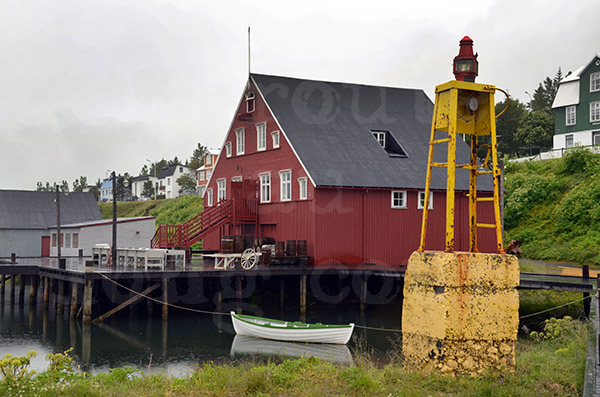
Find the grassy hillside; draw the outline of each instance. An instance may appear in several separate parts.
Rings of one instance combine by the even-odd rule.
[[[517,239],[522,241],[523,255],[529,258],[600,265],[600,155],[594,154],[583,148],[573,148],[563,158],[551,160],[520,163],[510,163],[506,168],[505,186],[507,193],[505,200],[505,240]]]
[[[149,201],[117,202],[117,217],[123,217],[156,216],[156,224],[178,224],[182,223],[201,212],[203,208],[202,199],[199,197],[186,195],[182,197],[173,199],[153,200]],[[103,218],[108,219],[112,218],[112,203],[98,203],[99,207],[102,214]]]

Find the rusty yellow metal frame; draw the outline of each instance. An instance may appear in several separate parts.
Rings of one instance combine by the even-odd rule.
[[[450,81],[436,87],[436,95],[429,148],[425,193],[425,203],[429,202],[432,168],[437,167],[447,167],[446,206],[446,221],[445,252],[453,252],[455,241],[455,173],[457,168],[468,169],[470,174],[469,193],[469,218],[470,252],[478,252],[477,243],[477,228],[494,228],[496,232],[498,253],[504,253],[503,248],[499,201],[499,185],[498,180],[500,173],[498,166],[494,94],[497,88],[491,85],[459,81]],[[458,133],[471,135],[471,152],[469,164],[456,164],[456,141]],[[493,201],[495,224],[485,224],[477,223],[477,203]],[[490,173],[493,177],[493,197],[477,197],[477,176]],[[479,137],[491,135],[491,142],[483,165],[477,164],[477,153]],[[447,161],[443,163],[433,161],[434,146],[441,143],[447,143]],[[424,205],[419,251],[424,251],[425,247],[428,217],[428,206]],[[436,132],[446,132],[447,136],[436,140]],[[492,160],[491,172],[488,168],[490,156]],[[469,106],[470,101],[478,104]]]

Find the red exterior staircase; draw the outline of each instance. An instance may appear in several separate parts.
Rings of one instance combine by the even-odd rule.
[[[159,225],[151,241],[151,248],[165,248],[169,249],[175,247],[189,248],[195,243],[203,239],[211,231],[225,224],[249,224],[257,222],[258,206],[257,200],[251,200],[245,199],[233,198],[228,200],[221,200],[214,207],[205,208],[203,212],[195,216],[182,224],[174,225]]]

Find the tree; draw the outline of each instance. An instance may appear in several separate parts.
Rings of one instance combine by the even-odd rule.
[[[517,156],[519,147],[523,145],[516,141],[516,132],[520,125],[521,120],[527,113],[527,107],[517,99],[510,98],[509,107],[496,121],[496,127],[498,148],[499,152],[513,157]],[[506,100],[505,100],[495,105],[495,113],[498,114],[506,107]]]
[[[73,183],[73,192],[83,192],[85,188],[87,188],[88,187],[87,182],[87,178],[84,176],[80,176],[80,178],[75,180]]]
[[[141,170],[140,174],[141,176],[145,176],[149,175],[149,170],[147,165],[144,165]]]
[[[143,187],[142,196],[147,197],[151,197],[155,194],[155,190],[153,181],[150,180],[146,180],[148,181],[144,182]]]
[[[517,130],[515,136],[515,141],[523,148],[527,146],[537,146],[542,150],[550,149],[553,145],[554,127],[554,119],[552,115],[543,111],[539,110],[526,113],[522,119],[520,125]]]
[[[98,201],[100,194],[100,189],[95,185],[93,185],[89,187],[89,192],[93,193],[95,197],[96,201]]]
[[[163,168],[167,167],[168,163],[164,158],[160,160],[160,161],[152,163],[152,164],[149,170],[149,175],[158,177],[160,172]]]
[[[189,172],[191,173],[183,174],[177,178],[177,182],[180,187],[179,193],[181,194],[183,191],[190,190],[196,190],[197,184],[196,178],[194,177],[195,173],[196,172]]]
[[[55,186],[49,184],[51,183],[47,182],[46,181],[45,185],[41,182],[37,182],[37,186],[36,191],[55,191]]]
[[[560,66],[554,79],[548,77],[541,83],[539,83],[538,88],[534,91],[533,98],[530,103],[530,107],[531,111],[543,111],[552,115],[552,104],[555,98],[560,82],[562,79],[562,72]]]
[[[196,170],[201,167],[204,163],[204,157],[208,150],[206,146],[202,146],[199,142],[196,149],[194,149],[192,156],[188,165],[189,168],[195,171]]]

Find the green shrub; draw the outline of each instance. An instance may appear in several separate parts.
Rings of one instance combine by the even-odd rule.
[[[586,148],[579,146],[575,146],[575,147],[568,149],[564,154],[562,158],[562,167],[560,172],[564,174],[572,174],[584,172],[588,169],[588,167],[594,165],[594,160],[597,156]]]

